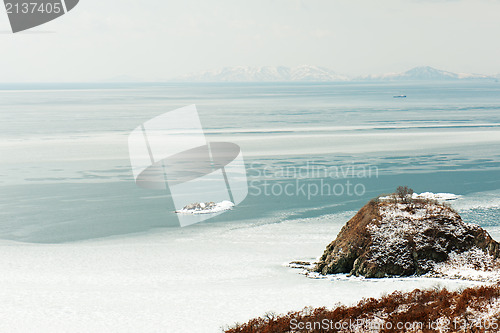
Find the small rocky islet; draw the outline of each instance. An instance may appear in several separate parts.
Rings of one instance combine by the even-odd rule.
[[[417,198],[406,188],[401,192],[372,200],[358,211],[358,213],[345,224],[334,241],[327,246],[323,254],[316,263],[296,262],[289,263],[291,267],[306,268],[307,274],[313,277],[344,273],[353,276],[372,278],[418,276],[428,276],[490,281],[500,280],[499,268],[500,246],[484,229],[477,225],[464,222],[458,213],[446,203],[426,198]]]

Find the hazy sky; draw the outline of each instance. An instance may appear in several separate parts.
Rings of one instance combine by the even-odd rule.
[[[164,79],[187,73],[238,65],[259,66],[293,66],[305,64],[329,67],[340,73],[358,75],[403,71],[418,65],[427,65],[451,71],[490,74],[500,74],[500,0],[458,0],[454,1],[420,0],[184,0],[177,1],[161,0],[138,1],[134,0],[80,0],[79,5],[62,17],[25,33],[11,34],[6,11],[0,9],[0,82],[19,81],[79,81],[100,80],[125,75],[149,80]]]

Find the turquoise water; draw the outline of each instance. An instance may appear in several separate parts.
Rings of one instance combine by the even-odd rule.
[[[211,141],[229,141],[241,145],[248,171],[250,194],[246,200],[232,211],[210,220],[208,224],[246,225],[281,222],[305,218],[318,218],[326,214],[357,210],[369,199],[379,194],[391,192],[399,185],[409,185],[417,192],[448,192],[462,195],[456,206],[466,220],[486,226],[494,233],[500,225],[500,84],[489,82],[451,82],[443,83],[241,84],[55,84],[0,85],[0,238],[30,242],[63,242],[157,230],[161,228],[175,228],[177,223],[170,194],[137,188],[132,179],[126,137],[138,125],[162,113],[187,105],[196,104],[207,136]],[[321,186],[345,190],[336,194],[314,193]],[[352,170],[372,170],[371,174],[359,178]],[[358,193],[347,194],[348,183],[358,187]],[[278,192],[289,185],[293,195]],[[392,97],[400,94],[408,95],[404,100]],[[296,191],[301,186],[311,191]]]

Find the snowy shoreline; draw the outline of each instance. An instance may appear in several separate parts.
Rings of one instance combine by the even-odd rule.
[[[474,285],[492,285],[500,282],[500,270],[496,269],[484,270],[475,269],[468,264],[461,265],[455,265],[447,263],[443,263],[437,264],[435,270],[424,275],[402,276],[390,276],[378,278],[366,278],[362,276],[351,275],[347,273],[329,274],[325,275],[312,271],[316,263],[304,261],[293,261],[289,263],[283,263],[282,266],[298,270],[298,274],[306,276],[308,278],[316,280],[343,281],[356,281],[375,282],[383,280],[386,281],[406,281],[431,280],[444,283],[452,281],[465,281]],[[453,264],[457,261],[456,257],[460,258],[460,255],[455,254],[451,257]]]

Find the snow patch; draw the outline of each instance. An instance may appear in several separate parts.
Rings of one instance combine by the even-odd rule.
[[[190,215],[205,214],[218,213],[224,211],[230,210],[234,207],[234,203],[230,201],[224,201],[217,203],[212,202],[202,203],[195,203],[185,206],[183,209],[175,211],[175,213],[182,214],[192,214]]]
[[[415,199],[428,199],[440,201],[449,201],[458,199],[460,196],[455,194],[449,193],[440,193],[424,192],[420,194],[413,193],[412,198]]]
[[[412,198],[412,199],[416,199],[435,200],[439,202],[456,200],[457,199],[461,197],[461,196],[455,194],[449,193],[438,193],[428,192],[424,192],[419,194],[417,193],[413,193]],[[381,197],[378,199],[384,201],[394,200],[395,198],[394,194],[390,194],[392,195]]]
[[[430,276],[473,281],[490,282],[500,282],[500,272],[497,261],[492,256],[487,254],[479,248],[474,248],[470,250],[460,253],[453,252],[449,256],[448,260],[444,262],[436,264],[433,269],[433,272],[429,273]]]

